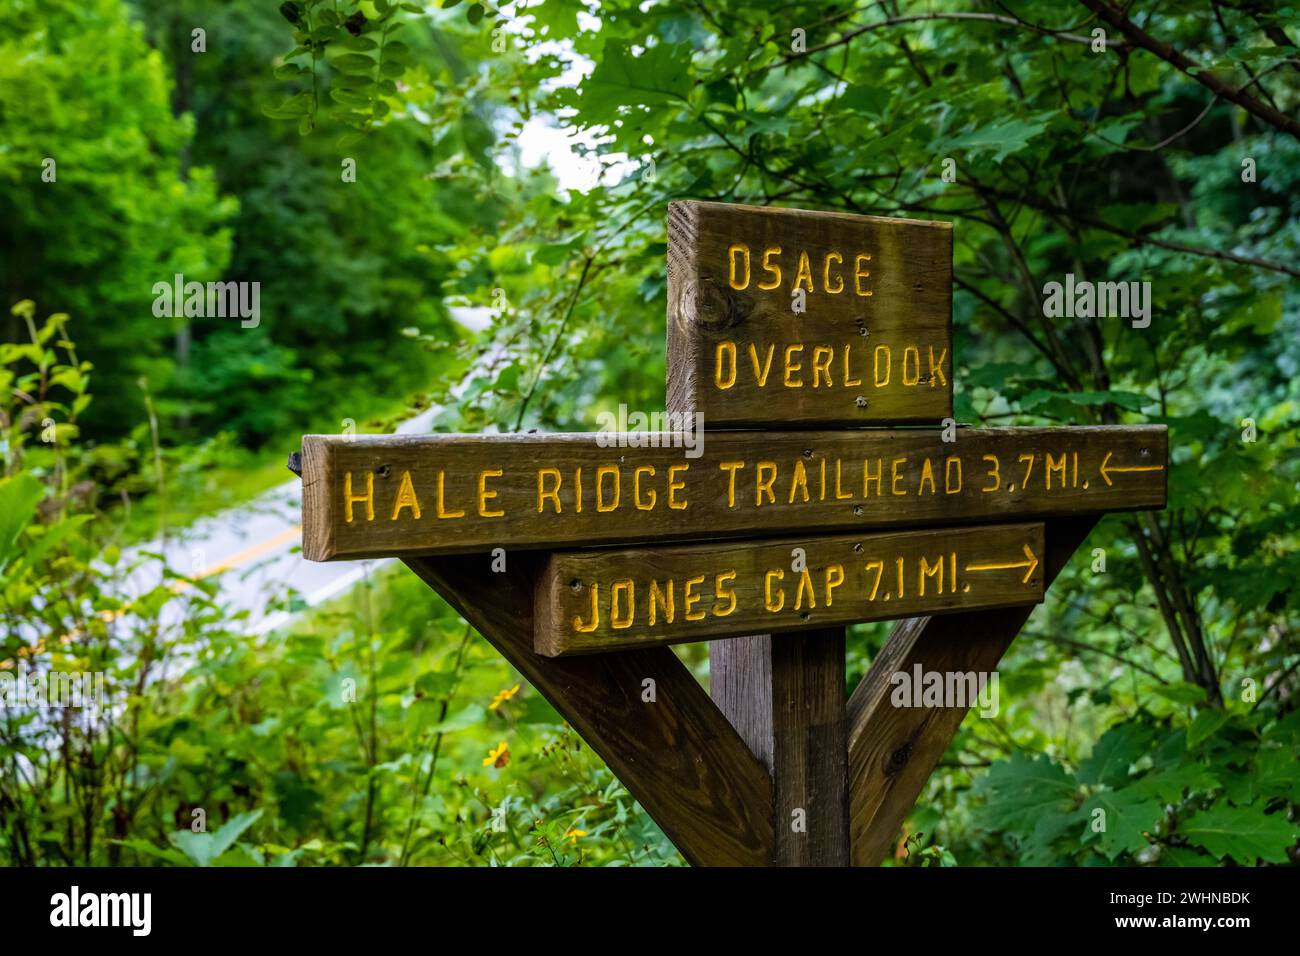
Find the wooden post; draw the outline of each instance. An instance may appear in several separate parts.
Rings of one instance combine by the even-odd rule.
[[[845,628],[837,627],[778,636],[758,635],[710,643],[710,692],[715,702],[773,777],[774,864],[785,866],[843,866],[849,863],[845,680]]]

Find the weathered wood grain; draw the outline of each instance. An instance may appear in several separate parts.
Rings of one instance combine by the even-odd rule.
[[[775,864],[783,866],[845,866],[849,861],[844,629],[840,627],[810,631],[775,639],[770,635],[757,635],[710,643],[710,692],[717,705],[772,774],[774,792]]]
[[[588,544],[680,541],[815,531],[850,531],[1030,519],[1044,516],[1164,507],[1166,496],[1167,431],[1164,426],[1105,426],[1076,428],[959,430],[955,442],[944,442],[938,429],[886,429],[827,432],[707,433],[699,458],[685,458],[680,447],[603,448],[592,434],[484,436],[306,436],[303,440],[304,555],[312,560],[561,547]]]
[[[768,865],[773,856],[772,789],[768,773],[692,675],[668,648],[651,648],[625,654],[554,660],[539,657],[532,651],[532,591],[538,562],[532,555],[513,556],[510,573],[492,573],[487,561],[475,563],[461,558],[411,558],[405,563],[465,617],[559,712],[603,760],[693,865]],[[654,701],[644,699],[651,687]]]
[[[951,333],[952,225],[947,223],[706,202],[671,202],[668,215],[668,409],[679,413],[700,412],[708,428],[760,426],[837,426],[940,421],[952,411],[952,337]],[[802,293],[802,313],[793,309],[795,291]]]
[[[1032,607],[1019,607],[901,620],[852,696],[848,706],[848,733],[851,842],[853,865],[876,865],[893,847],[893,843],[904,820],[967,713],[967,707],[895,707],[891,702],[891,678],[896,672],[911,673],[918,664],[927,672],[991,672],[1029,617]],[[1050,585],[1097,522],[1096,517],[1056,518],[1046,523],[1045,584]]]
[[[537,652],[549,656],[612,651],[741,634],[776,633],[961,610],[1039,603],[1043,595],[1043,524],[1016,524],[853,535],[816,536],[552,553],[539,576],[535,604],[535,644]]]

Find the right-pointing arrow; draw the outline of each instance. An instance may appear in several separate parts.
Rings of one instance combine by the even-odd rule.
[[[966,565],[965,571],[989,571],[1025,568],[1026,571],[1021,583],[1028,584],[1039,564],[1039,560],[1030,547],[1027,542],[1022,548],[1027,560],[1018,562],[977,564]]]

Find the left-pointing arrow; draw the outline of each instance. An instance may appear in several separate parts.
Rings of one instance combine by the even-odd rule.
[[[1108,451],[1101,464],[1099,470],[1101,476],[1108,486],[1114,485],[1109,474],[1124,473],[1135,473],[1159,471],[1165,470],[1163,465],[1127,466],[1108,466],[1113,454]]]

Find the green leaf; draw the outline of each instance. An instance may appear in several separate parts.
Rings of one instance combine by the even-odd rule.
[[[950,150],[960,150],[975,156],[992,152],[992,162],[1000,163],[1007,155],[1024,149],[1030,141],[1044,132],[1050,119],[1056,114],[1047,110],[1025,119],[1007,118],[973,130],[950,140],[947,145]]]
[[[84,525],[93,520],[93,515],[83,514],[70,517],[46,529],[35,541],[28,545],[21,555],[21,560],[29,567],[36,567],[44,556],[57,546],[76,534]],[[0,558],[0,567],[4,561]]]
[[[180,830],[169,835],[170,842],[185,854],[191,863],[196,866],[209,866],[218,857],[233,845],[240,835],[262,816],[263,811],[259,809],[233,817],[214,833],[195,833],[189,830]]]
[[[1268,814],[1260,807],[1234,807],[1226,803],[1220,803],[1195,815],[1180,828],[1180,832],[1190,843],[1203,848],[1220,859],[1230,858],[1243,865],[1253,865],[1259,860],[1274,863],[1288,862],[1287,851],[1300,835],[1300,827],[1288,821],[1284,811]]]
[[[1112,727],[1095,744],[1089,758],[1080,765],[1078,775],[1079,781],[1091,785],[1104,785],[1116,789],[1129,779],[1128,768],[1148,751],[1151,741],[1151,733],[1146,727],[1135,722],[1125,722]]]
[[[470,704],[447,719],[428,728],[433,733],[450,733],[475,727],[481,724],[486,717],[486,711],[480,704]]]
[[[684,100],[690,89],[689,67],[692,55],[692,49],[684,45],[661,44],[646,51],[639,57],[633,56],[628,44],[609,39],[603,47],[603,53],[591,75],[583,81],[580,91],[579,103],[587,123],[599,123],[612,119],[621,108],[633,105],[660,106]]]
[[[1082,814],[1085,820],[1084,843],[1095,838],[1101,850],[1111,861],[1124,853],[1133,854],[1149,845],[1147,834],[1155,828],[1163,815],[1160,802],[1130,788],[1119,790],[1098,792],[1083,805]],[[1096,810],[1101,810],[1103,815],[1094,815]]]
[[[44,495],[44,488],[40,481],[25,472],[21,472],[15,476],[0,480],[0,568],[4,567],[15,550],[18,537],[26,526],[31,522]]]
[[[1008,760],[994,764],[976,786],[977,791],[987,797],[988,801],[981,815],[982,822],[994,829],[1007,829],[1017,832],[1029,832],[1044,815],[1062,815],[1072,812],[1076,783],[1064,768],[1041,755],[1032,759],[1018,752]]]
[[[343,73],[363,73],[369,71],[373,71],[377,62],[372,58],[359,53],[349,53],[337,57],[330,61],[333,67]]]
[[[1205,690],[1197,685],[1182,682],[1165,685],[1158,685],[1153,688],[1154,693],[1176,703],[1189,705],[1202,704],[1207,700]]]
[[[280,119],[295,119],[310,112],[312,102],[311,95],[306,92],[301,92],[285,101],[277,107],[267,107],[262,111],[270,117]]]
[[[1187,746],[1189,751],[1194,749],[1220,729],[1229,719],[1230,715],[1224,711],[1207,709],[1199,712],[1187,731]]]

